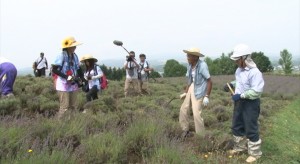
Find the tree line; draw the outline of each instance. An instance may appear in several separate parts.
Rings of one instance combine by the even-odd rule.
[[[233,52],[227,53],[229,54],[222,53],[219,58],[213,59],[209,57],[205,57],[204,60],[207,64],[211,75],[227,75],[234,74],[237,66],[230,58]],[[169,59],[165,64],[163,70],[164,70],[163,77],[176,77],[185,76],[187,69],[187,64],[181,64],[177,61],[173,59]],[[274,69],[268,57],[262,52],[253,52],[251,55],[259,70],[264,73],[267,72],[272,72]],[[108,79],[113,80],[118,80],[116,81],[124,80],[126,75],[126,70],[123,68],[112,67],[108,67],[104,65],[100,65],[101,69]],[[280,52],[280,58],[278,62],[282,67],[284,74],[291,74],[293,66],[292,61],[292,54],[288,52],[289,51],[285,49]],[[150,73],[150,78],[158,78],[162,76],[155,70]]]
[[[232,52],[231,52],[226,55],[224,52],[219,58],[213,59],[209,57],[205,57],[204,60],[207,64],[211,75],[227,75],[234,74],[237,68],[237,66],[230,58],[230,56],[234,53]],[[186,73],[187,69],[186,65],[181,64],[177,61],[173,59],[167,61],[164,67],[164,72],[163,76],[166,77],[175,77],[184,76]],[[253,52],[251,57],[256,64],[259,70],[264,73],[265,72],[272,72],[274,69],[268,57],[262,52]],[[280,52],[280,58],[278,62],[282,67],[283,70],[285,74],[291,74],[293,65],[292,64],[292,54],[287,51],[289,50],[284,49],[284,50]]]
[[[104,65],[100,65],[100,67],[103,72],[109,80],[115,80],[117,81],[124,80],[126,75],[126,70],[122,67],[123,68],[111,67],[107,67],[107,66],[103,64]],[[150,73],[149,78],[158,78],[162,76],[155,70]]]

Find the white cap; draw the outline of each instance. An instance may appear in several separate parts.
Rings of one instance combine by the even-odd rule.
[[[247,55],[250,55],[252,53],[249,47],[250,46],[248,46],[244,44],[240,44],[236,45],[234,49],[233,54],[230,58],[233,60],[238,60],[239,58],[239,57]]]

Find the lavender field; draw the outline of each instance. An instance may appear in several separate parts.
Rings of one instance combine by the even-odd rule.
[[[183,91],[185,84],[185,78],[161,78],[156,81],[150,80],[151,93],[147,96],[136,96],[124,98],[123,89],[124,85],[123,81],[110,81],[108,89],[103,92],[98,100],[85,104],[85,94],[81,91],[78,99],[79,111],[68,112],[63,119],[57,120],[54,116],[58,109],[58,99],[50,78],[35,78],[30,76],[18,77],[15,86],[16,98],[0,100],[0,163],[242,163],[247,155],[230,156],[225,152],[232,147],[230,130],[233,104],[229,93],[223,92],[224,84],[234,79],[233,75],[230,76],[212,76],[213,88],[209,106],[203,109],[203,114],[206,130],[205,134],[191,136],[183,139],[178,121],[179,110],[182,102],[178,97]],[[260,129],[263,141],[270,135],[272,128],[276,124],[272,121],[276,114],[281,112],[292,103],[298,102],[300,97],[300,77],[265,75],[265,88],[261,100]],[[257,163],[275,163],[286,161],[299,162],[299,156],[300,150],[299,145],[292,149],[289,155],[279,158],[275,154],[277,142],[266,141],[263,150],[265,155]],[[87,113],[83,114],[83,109],[87,109]],[[191,129],[193,130],[193,123],[191,118]],[[300,121],[294,124],[300,125]],[[294,134],[298,134],[297,129]]]

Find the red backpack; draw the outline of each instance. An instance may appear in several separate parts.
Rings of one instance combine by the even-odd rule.
[[[108,86],[108,81],[104,73],[103,72],[103,76],[99,79],[101,90],[103,90],[107,88]],[[97,68],[97,66],[100,67],[99,65],[95,65],[94,68],[95,75],[98,75]]]
[[[100,85],[102,90],[107,88],[108,86],[108,81],[104,73],[103,74],[103,75],[100,79]]]

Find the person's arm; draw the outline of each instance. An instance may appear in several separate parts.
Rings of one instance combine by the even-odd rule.
[[[136,66],[138,70],[139,68],[140,70],[140,66],[134,58],[133,61]]]
[[[128,63],[130,62],[126,61],[124,64],[124,68],[127,69],[128,69]]]
[[[45,59],[46,69],[48,69],[48,65],[46,57]]]
[[[68,76],[61,72],[59,69],[60,66],[56,65],[53,65],[52,68],[52,72],[57,75],[63,78],[67,79],[68,77]]]
[[[91,78],[92,80],[96,79],[100,79],[103,75],[103,73],[100,67],[99,66],[95,67],[97,68],[97,75],[92,76]]]
[[[211,92],[212,86],[212,82],[211,78],[208,78],[207,80],[207,84],[206,95],[204,96],[209,97]]]

